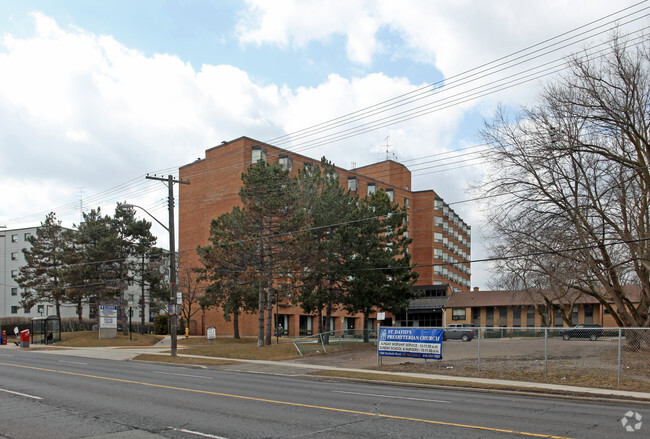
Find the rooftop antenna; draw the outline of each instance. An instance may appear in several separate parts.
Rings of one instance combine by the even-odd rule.
[[[389,135],[385,137],[386,147],[385,152],[386,156],[385,160],[387,161],[389,160],[393,160],[397,161],[397,156],[392,152],[390,152],[390,145],[388,140],[390,136],[391,135]]]
[[[83,191],[84,187],[80,187],[80,203],[79,207],[80,211],[80,225],[82,221],[83,223]]]

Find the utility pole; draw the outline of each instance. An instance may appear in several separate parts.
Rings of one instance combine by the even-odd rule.
[[[170,330],[171,334],[171,356],[177,356],[177,316],[178,312],[177,307],[177,284],[175,249],[174,216],[174,200],[173,183],[186,184],[190,184],[190,181],[175,180],[171,174],[166,178],[146,175],[146,179],[158,180],[167,183],[169,192],[168,198],[169,210],[169,234],[170,256],[170,316],[171,326]]]

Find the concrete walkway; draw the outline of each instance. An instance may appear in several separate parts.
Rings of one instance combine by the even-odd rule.
[[[650,403],[650,393],[608,389],[591,388],[572,386],[530,382],[468,377],[373,370],[367,368],[376,365],[376,357],[366,354],[361,356],[353,351],[347,355],[341,354],[332,354],[320,356],[313,356],[281,361],[249,360],[183,354],[183,349],[181,346],[178,350],[178,357],[209,359],[227,361],[231,364],[216,366],[220,369],[246,372],[296,376],[315,371],[333,370],[356,373],[368,373],[388,377],[398,375],[420,379],[436,381],[451,382],[460,386],[464,383],[475,385],[479,384],[491,388],[498,386],[504,390],[530,391],[561,395],[587,395],[594,398],[611,398],[641,401]],[[54,346],[38,350],[38,352],[55,355],[70,355],[79,357],[109,359],[121,361],[131,360],[141,354],[168,356],[172,340],[167,337],[153,347],[103,347],[77,348]],[[0,347],[0,352],[15,350],[28,350],[12,344]]]

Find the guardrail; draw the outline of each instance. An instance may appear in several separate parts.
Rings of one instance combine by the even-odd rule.
[[[376,332],[369,330],[362,330],[335,330],[313,335],[296,338],[292,342],[300,355],[319,353],[326,353],[341,350],[355,348],[361,346],[369,346],[376,345]]]

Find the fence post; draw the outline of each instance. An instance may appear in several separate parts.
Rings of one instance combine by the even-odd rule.
[[[478,339],[478,370],[480,373],[481,369],[481,359],[480,352],[481,342],[480,344],[481,338],[481,329],[479,326],[477,333],[478,331],[477,341]]]
[[[621,357],[622,349],[621,351],[622,337],[622,331],[620,327],[618,329],[618,355],[617,376],[617,385],[620,386],[621,380]]]
[[[377,366],[380,366],[380,362],[379,347],[379,334],[381,330],[381,327],[379,323],[378,324],[378,334],[377,351],[376,349],[377,357]]]
[[[547,326],[544,330],[545,344],[545,378],[548,378],[548,330]]]

